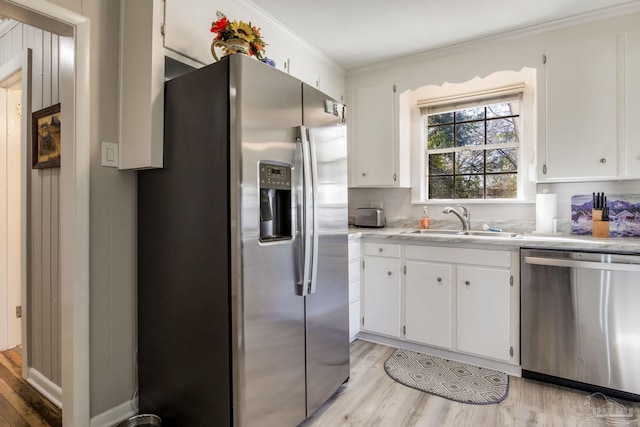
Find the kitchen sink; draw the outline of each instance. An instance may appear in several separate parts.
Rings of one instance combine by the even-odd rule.
[[[422,229],[420,230],[414,230],[406,232],[406,234],[419,234],[437,236],[461,236],[498,238],[521,238],[523,234],[511,232],[500,232],[473,230],[466,231],[441,229]]]

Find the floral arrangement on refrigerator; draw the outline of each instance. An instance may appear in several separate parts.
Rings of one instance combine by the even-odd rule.
[[[254,56],[259,60],[263,58],[264,49],[266,45],[260,33],[260,28],[252,25],[251,22],[247,23],[242,21],[229,20],[223,13],[217,11],[217,21],[212,22],[210,31],[217,34],[213,42],[224,42],[220,44],[227,53],[237,53],[235,48],[225,48],[225,42],[232,40],[241,40],[248,45],[248,52],[245,52],[250,56]],[[229,50],[235,50],[232,52]]]

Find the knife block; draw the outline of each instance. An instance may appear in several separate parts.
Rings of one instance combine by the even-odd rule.
[[[609,226],[609,221],[602,221],[602,210],[592,210],[592,237],[610,237]]]

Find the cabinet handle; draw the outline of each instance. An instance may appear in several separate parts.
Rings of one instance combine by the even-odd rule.
[[[390,271],[389,270],[387,274],[390,276],[392,275],[392,272]]]
[[[366,177],[367,174],[363,172],[362,175],[364,177]]]
[[[442,278],[441,277],[437,277],[437,282],[440,282],[438,283],[442,282]]]
[[[379,253],[382,253],[384,249],[381,247],[378,249]]]
[[[468,279],[466,282],[465,280],[465,285],[468,286],[470,286],[470,282]]]
[[[607,162],[606,158],[601,158],[600,161],[600,163],[605,164]]]

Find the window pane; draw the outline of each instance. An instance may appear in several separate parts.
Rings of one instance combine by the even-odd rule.
[[[517,149],[513,148],[508,149],[495,149],[486,151],[487,157],[487,173],[492,172],[516,172],[518,160]]]
[[[488,105],[477,104],[477,106],[440,114],[427,115],[426,135],[427,139],[425,175],[430,199],[471,199],[494,198],[517,198],[520,116],[520,100],[509,102],[498,102]],[[515,146],[506,149],[507,144]]]
[[[458,122],[483,119],[485,114],[484,107],[477,107],[456,111],[455,114],[456,121]]]
[[[487,120],[487,144],[514,143],[518,143],[519,139],[515,122],[516,118],[507,118],[503,119]]]
[[[446,126],[428,127],[428,148],[431,149],[446,148],[453,147],[454,143],[453,130],[453,125],[444,125]]]
[[[436,177],[429,177],[429,199],[450,199],[454,198],[453,187],[453,176],[443,176],[439,177],[435,176]]]
[[[456,146],[481,145],[485,144],[484,135],[484,122],[470,122],[456,125]]]
[[[442,154],[432,154],[428,156],[428,171],[429,175],[453,174],[454,153],[444,153]]]
[[[484,180],[482,175],[467,175],[463,176],[456,176],[455,181],[455,198],[474,199],[482,199],[484,196]]]
[[[513,102],[509,103],[500,103],[487,106],[487,118],[501,117],[515,115],[519,115],[519,109],[520,105],[519,102]]]
[[[452,112],[448,112],[450,113],[445,113],[433,115],[428,116],[428,124],[429,126],[433,125],[442,124],[453,123],[454,113]]]
[[[486,179],[487,185],[487,193],[486,198],[517,198],[517,173],[512,174],[487,175]]]
[[[484,173],[484,161],[483,150],[464,150],[456,153],[455,159],[456,173],[459,174]]]

